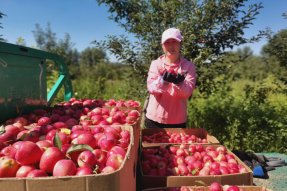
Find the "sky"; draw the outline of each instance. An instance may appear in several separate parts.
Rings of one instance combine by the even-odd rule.
[[[132,34],[127,34],[123,28],[113,21],[108,19],[109,16],[108,9],[105,5],[98,6],[97,0],[51,0],[47,1],[33,0],[0,0],[0,11],[6,15],[0,21],[1,25],[4,29],[0,29],[0,35],[10,43],[16,44],[15,43],[20,36],[25,40],[27,46],[36,45],[32,31],[36,29],[35,24],[39,24],[41,28],[45,29],[48,22],[50,22],[52,31],[56,33],[58,39],[63,39],[67,32],[71,37],[71,42],[75,43],[74,47],[80,52],[89,47],[94,47],[91,43],[94,39],[98,41],[108,39],[104,36],[111,35],[117,35],[125,34],[133,41],[135,39]],[[260,13],[253,22],[249,29],[244,30],[246,37],[254,36],[259,33],[259,30],[264,30],[269,26],[275,33],[282,29],[287,29],[287,19],[282,18],[282,14],[287,12],[287,0],[249,0],[246,7],[247,9],[249,4],[259,4],[261,1],[264,8],[259,10]],[[244,45],[250,46],[255,55],[259,55],[262,46],[268,42],[264,39],[259,42]],[[116,61],[116,58],[107,52],[110,61]],[[243,46],[238,47],[234,47],[234,51],[238,48],[243,48]]]

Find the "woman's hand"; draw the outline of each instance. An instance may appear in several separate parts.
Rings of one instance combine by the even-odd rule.
[[[165,71],[163,75],[162,74],[162,79],[164,82],[173,83],[173,82],[175,78],[173,74],[169,72]]]
[[[173,83],[177,85],[181,85],[185,79],[185,75],[187,72],[188,71],[184,71],[184,73],[179,74],[181,73],[177,73],[177,75],[174,79]]]

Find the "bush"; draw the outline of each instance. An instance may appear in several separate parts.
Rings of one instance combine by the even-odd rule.
[[[258,91],[262,91],[262,87],[257,89],[246,86],[245,93],[245,97],[241,98],[242,95],[233,95],[224,91],[221,93],[212,95],[206,99],[202,99],[197,93],[197,97],[188,102],[188,121],[187,123],[189,128],[203,128],[218,139],[219,142],[231,150],[238,150],[244,152],[270,152],[287,153],[287,132],[286,128],[287,124],[287,112],[285,105],[286,96],[282,94],[280,96],[271,92],[271,90],[265,92],[266,99],[260,102]],[[282,95],[285,99],[279,99]]]

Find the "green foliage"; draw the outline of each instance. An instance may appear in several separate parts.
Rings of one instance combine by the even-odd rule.
[[[278,60],[279,64],[281,67],[281,73],[277,72],[275,73],[276,77],[286,84],[287,84],[287,80],[286,76],[287,72],[287,30],[285,29],[280,30],[278,33],[274,34],[274,33],[268,26],[267,30],[267,34],[268,44],[262,47],[262,48],[261,52],[264,57],[274,57]],[[287,13],[284,13],[283,16],[286,20],[287,18]],[[287,89],[284,89],[285,94],[287,91]]]
[[[188,109],[188,126],[192,128],[203,128],[218,139],[221,143],[231,150],[235,149],[244,152],[270,152],[287,153],[287,128],[287,121],[286,96],[276,92],[276,87],[273,87],[272,81],[257,86],[252,82],[253,86],[246,85],[244,91],[241,90],[240,94],[235,95],[222,89],[222,92],[212,95],[206,99],[201,98],[200,94],[196,92],[196,96],[189,102]],[[278,96],[284,96],[284,98],[278,101]],[[234,83],[231,87],[238,88]],[[263,85],[266,89],[261,89]]]
[[[121,25],[127,32],[132,34],[137,38],[137,42],[131,42],[126,36],[122,35],[118,37],[107,35],[107,41],[99,42],[95,42],[96,46],[102,48],[107,49],[125,64],[131,65],[141,78],[143,84],[146,82],[148,67],[152,61],[162,54],[161,45],[161,38],[162,32],[168,28],[173,27],[179,28],[184,38],[184,44],[181,52],[184,57],[192,61],[196,64],[197,72],[197,88],[202,92],[210,94],[216,90],[216,85],[213,80],[218,74],[222,74],[228,68],[223,65],[214,65],[216,59],[218,62],[225,55],[225,48],[229,48],[250,42],[257,42],[265,33],[261,30],[257,37],[245,38],[243,30],[251,25],[257,14],[259,14],[258,10],[262,8],[261,4],[250,5],[248,9],[244,9],[246,0],[234,1],[236,0],[218,0],[220,1],[208,0],[201,1],[195,0],[180,0],[168,1],[164,0],[134,1],[97,0],[99,5],[105,3],[109,8],[109,12],[113,14],[110,18]]]
[[[22,37],[18,37],[20,38],[17,38],[17,40],[15,44],[23,46],[26,46],[26,42],[25,39],[22,38]]]
[[[69,34],[67,32],[64,39],[60,39],[57,41],[56,33],[52,32],[50,23],[48,23],[46,29],[44,30],[41,28],[39,24],[36,24],[36,28],[33,32],[35,39],[37,48],[41,50],[57,54],[61,56],[65,61],[69,69],[70,75],[70,76],[73,80],[76,76],[79,70],[79,54],[77,50],[78,49],[73,49],[74,43],[70,42],[71,39]],[[55,72],[57,71],[57,67],[53,62],[48,61],[47,64],[50,69],[47,74],[47,76],[52,74],[50,73]]]
[[[93,48],[87,47],[82,53],[81,51],[80,59],[81,63],[81,67],[91,67],[95,65],[99,62],[101,62],[105,57],[106,59],[106,54],[103,50],[95,48]]]
[[[0,19],[4,18],[2,17],[7,15],[4,14],[0,11]],[[4,41],[5,40],[1,37],[4,35],[0,35],[0,41]],[[0,28],[4,28],[1,26],[2,23],[0,23],[0,27]]]

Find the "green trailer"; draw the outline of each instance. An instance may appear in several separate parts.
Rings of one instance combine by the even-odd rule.
[[[65,90],[65,101],[68,101],[72,95],[72,84],[67,66],[63,58],[58,55],[51,53],[35,49],[17,45],[1,42],[0,43],[0,124],[6,121],[5,120],[16,117],[21,113],[26,113],[34,111],[36,109],[42,109],[50,106],[53,100],[63,85]],[[58,65],[60,76],[48,95],[47,93],[46,66],[46,60],[48,59],[53,61]]]

